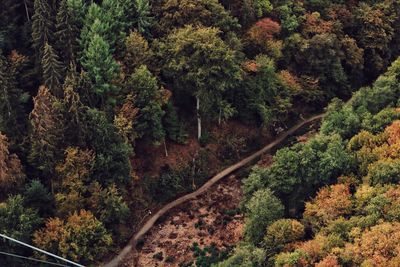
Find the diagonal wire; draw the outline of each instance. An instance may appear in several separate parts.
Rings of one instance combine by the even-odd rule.
[[[14,257],[22,259],[24,259],[37,262],[45,263],[51,265],[57,266],[70,267],[67,265],[65,265],[53,262],[49,262],[44,260],[34,259],[36,258],[27,257],[11,253],[0,251],[0,255],[1,254],[8,256]]]

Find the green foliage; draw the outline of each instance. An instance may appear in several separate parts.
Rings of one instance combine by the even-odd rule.
[[[95,33],[89,44],[87,50],[84,51],[84,55],[82,59],[82,65],[87,71],[93,85],[92,89],[95,100],[94,105],[104,108],[107,105],[116,105],[115,96],[119,92],[119,88],[113,84],[113,80],[117,78],[119,69],[119,67],[112,55],[110,49],[110,45],[99,35]]]
[[[148,37],[151,36],[150,29],[152,27],[154,20],[151,11],[150,1],[148,0],[135,0],[134,3],[134,8],[135,12],[134,19],[134,25],[138,32]]]
[[[50,91],[54,96],[58,97],[62,97],[62,90],[61,86],[63,75],[63,67],[60,61],[58,56],[54,50],[52,46],[46,43],[44,47],[44,51],[42,59],[42,64],[44,84]]]
[[[257,56],[254,63],[257,67],[257,70],[255,74],[249,73],[244,81],[240,91],[234,96],[235,106],[239,111],[239,116],[244,119],[250,117],[257,122],[265,127],[269,126],[273,123],[284,119],[292,104],[291,94],[288,87],[284,85],[277,75],[274,61],[265,56]]]
[[[128,80],[126,86],[127,91],[135,96],[135,105],[139,110],[139,117],[137,123],[136,130],[139,137],[145,137],[155,145],[160,145],[166,135],[162,123],[162,118],[164,114],[162,107],[164,103],[163,96],[163,89],[158,84],[156,77],[150,72],[146,66],[142,65],[137,69],[135,71]]]
[[[221,267],[247,267],[262,266],[265,261],[266,257],[265,251],[252,245],[245,244],[247,245],[242,245],[237,247],[234,251],[233,255],[226,260],[222,262],[217,264],[216,266]]]
[[[83,16],[84,11],[85,13],[85,8],[84,4],[82,0],[62,0],[59,5],[59,6],[56,18],[56,32],[55,32],[57,48],[61,55],[65,67],[67,66],[72,62],[76,63],[76,58],[78,46],[78,42],[79,32],[82,26]]]
[[[305,234],[304,230],[304,226],[299,222],[295,220],[287,219],[282,219],[275,222],[268,227],[264,239],[263,244],[269,253],[274,253],[282,251],[285,245],[299,240],[303,238]]]
[[[184,28],[175,31],[166,38],[164,42],[160,44],[160,50],[165,60],[165,67],[162,73],[167,77],[173,80],[174,88],[174,92],[185,94],[199,99],[200,105],[200,117],[214,118],[218,116],[221,102],[225,92],[234,86],[236,82],[240,80],[241,73],[238,58],[237,52],[231,48],[219,37],[220,31],[215,28],[205,28],[203,27],[195,28],[189,25]],[[222,59],[225,64],[220,64]]]
[[[34,46],[38,53],[40,60],[43,54],[45,45],[46,43],[53,44],[55,36],[54,31],[55,33],[55,19],[53,7],[49,1],[45,0],[34,0],[34,14],[32,17],[32,37]]]
[[[22,4],[18,1],[8,0],[2,0],[0,3],[3,8],[0,12],[0,16],[2,19],[0,23],[0,50],[11,50],[16,44],[18,35],[15,34],[20,30],[19,27],[18,22],[20,18],[18,11]]]
[[[367,178],[369,182],[373,185],[382,184],[387,184],[391,183],[396,184],[400,181],[399,179],[400,175],[400,159],[390,159],[386,160],[382,160],[372,163],[368,168],[368,174]]]
[[[247,241],[253,244],[259,244],[262,240],[264,233],[268,226],[272,224],[276,220],[282,218],[284,214],[284,207],[278,198],[275,197],[273,193],[270,189],[262,189],[255,192],[252,197],[246,205],[247,216],[244,234]]]
[[[239,31],[240,26],[237,20],[229,14],[217,0],[169,0],[163,2],[161,13],[161,17],[159,21],[158,30],[163,33],[169,33],[175,28],[179,28],[191,25],[198,27],[212,27],[219,28],[224,35],[232,31]]]
[[[285,198],[290,197],[290,205],[296,206],[306,199],[312,192],[323,185],[333,183],[338,176],[352,170],[353,162],[352,156],[346,150],[345,144],[338,135],[326,136],[320,135],[305,144],[297,144],[290,148],[286,148],[278,150],[274,158],[274,162],[271,167],[264,170],[257,169],[245,180],[244,191],[247,195],[257,190],[265,187],[269,187],[280,196]]]
[[[44,217],[50,215],[53,208],[53,201],[54,201],[52,196],[46,187],[38,180],[33,180],[28,184],[26,185],[24,193],[24,202],[26,206],[31,207],[39,211],[39,213]]]
[[[0,204],[0,229],[1,233],[8,236],[16,239],[23,242],[30,242],[32,235],[34,231],[40,224],[42,220],[34,209],[24,207],[24,198],[20,195],[15,196],[11,196],[4,202]]]
[[[172,102],[173,101],[169,101],[166,105],[166,109],[164,118],[163,119],[163,124],[167,135],[169,139],[179,144],[187,144],[188,134],[185,129],[183,124],[179,119],[176,109],[176,108]]]
[[[88,211],[82,210],[78,213],[74,213],[68,217],[67,221],[60,220],[59,218],[52,218],[47,220],[45,227],[35,232],[34,239],[35,245],[66,258],[81,262],[92,262],[109,249],[109,248],[112,243],[112,238],[107,232],[102,223]]]
[[[121,136],[118,133],[114,125],[108,122],[104,113],[95,109],[88,109],[85,118],[87,133],[86,140],[87,146],[93,150],[96,155],[93,175],[101,185],[108,185],[114,183],[119,184],[129,184],[131,181],[131,167],[129,157],[132,151],[129,145],[125,143]]]
[[[27,116],[25,113],[24,104],[27,99],[27,94],[25,93],[18,87],[16,74],[11,64],[7,59],[0,55],[0,132],[5,133],[10,139],[13,145],[23,142],[21,140],[26,130],[27,122]]]

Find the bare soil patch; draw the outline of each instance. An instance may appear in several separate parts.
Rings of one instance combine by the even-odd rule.
[[[243,216],[237,213],[242,196],[241,185],[241,181],[234,176],[230,176],[225,180],[211,188],[208,192],[197,198],[173,210],[166,216],[149,232],[144,241],[143,247],[128,259],[124,266],[150,267],[153,266],[177,266],[181,263],[194,261],[195,257],[192,250],[193,244],[197,243],[200,249],[214,245],[220,250],[226,249],[240,241],[242,236],[243,220]]]

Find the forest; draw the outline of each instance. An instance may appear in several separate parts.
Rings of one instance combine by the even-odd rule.
[[[376,1],[364,0],[0,0],[0,166],[0,233],[86,266],[98,266],[108,261],[121,250],[148,215],[170,201],[197,189],[218,171],[248,155],[299,121],[316,114],[326,113],[317,134],[302,142],[278,149],[269,166],[255,165],[243,180],[240,212],[245,218],[242,240],[224,256],[188,265],[176,262],[164,266],[216,266],[220,267],[305,266],[400,266],[400,58],[400,2],[393,0]],[[49,257],[4,239],[0,239],[0,266],[43,266],[23,258],[51,261]]]

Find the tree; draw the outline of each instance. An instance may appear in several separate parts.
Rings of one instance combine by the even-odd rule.
[[[43,0],[34,0],[34,14],[32,17],[32,37],[34,45],[38,53],[40,61],[43,55],[44,49],[46,43],[53,44],[54,42],[55,22],[54,11],[51,4],[49,1]]]
[[[57,54],[54,50],[52,46],[46,43],[44,47],[44,51],[42,59],[42,66],[43,72],[44,84],[50,91],[55,97],[61,98],[63,95],[61,83],[62,83],[64,69],[62,63],[61,63]]]
[[[264,263],[266,258],[266,254],[264,250],[255,246],[248,244],[236,247],[233,253],[229,258],[224,261],[217,264],[216,266],[221,267],[245,267],[262,266]]]
[[[125,142],[131,144],[133,147],[135,140],[139,137],[139,133],[136,130],[136,125],[138,121],[139,108],[135,106],[135,97],[130,93],[126,98],[123,105],[114,118],[114,125],[118,130],[120,136],[124,138]]]
[[[253,2],[255,13],[257,16],[259,18],[268,13],[272,11],[273,7],[270,1],[268,0],[253,0]]]
[[[56,18],[56,31],[55,35],[57,39],[57,49],[61,54],[62,61],[64,66],[68,66],[71,62],[76,63],[76,58],[78,43],[79,32],[82,24],[82,14],[85,10],[82,0],[61,0],[58,10]]]
[[[271,224],[267,229],[266,233],[264,237],[263,246],[265,247],[269,254],[274,254],[283,250],[286,245],[293,242],[297,241],[303,238],[305,234],[304,226],[299,222],[295,220],[289,219],[280,219]]]
[[[161,12],[161,16],[159,19],[158,31],[163,34],[170,33],[173,29],[185,27],[187,25],[191,24],[195,27],[210,27],[219,28],[222,36],[230,32],[234,32],[240,30],[240,25],[237,20],[229,14],[217,0],[168,0],[163,3]]]
[[[185,130],[184,126],[180,120],[179,119],[176,108],[172,102],[171,99],[166,105],[166,109],[165,113],[166,113],[163,119],[163,123],[165,130],[166,133],[169,139],[179,144],[187,144],[188,134]]]
[[[166,38],[165,42],[160,45],[162,55],[165,57],[166,61],[163,71],[164,75],[173,81],[175,90],[196,99],[196,109],[198,124],[198,138],[200,139],[202,135],[202,118],[206,115],[218,114],[222,107],[220,105],[224,92],[233,87],[236,82],[240,80],[241,74],[237,52],[233,49],[219,37],[220,31],[214,28],[207,28],[201,27],[195,28],[189,25],[182,29],[176,30]]]
[[[115,184],[111,184],[111,185],[104,189],[103,189],[99,183],[96,182],[91,184],[89,191],[90,191],[91,195],[89,199],[89,205],[91,209],[94,213],[106,227],[111,227],[117,230],[117,225],[127,219],[130,211],[127,205],[123,199],[118,189]]]
[[[60,157],[60,147],[62,146],[63,134],[63,119],[59,102],[50,92],[46,87],[41,86],[36,97],[33,98],[34,106],[32,111],[29,116],[32,128],[30,135],[31,148],[29,156],[29,160],[36,168],[42,172],[45,178],[53,178],[54,170],[56,163]]]
[[[238,92],[234,96],[232,101],[239,112],[239,116],[245,120],[252,120],[266,128],[270,127],[273,123],[285,118],[292,104],[292,97],[288,87],[284,84],[276,72],[275,64],[273,60],[265,56],[257,56],[255,60],[247,63],[248,68],[246,75],[243,80],[243,84]]]
[[[3,191],[4,194],[10,190],[10,189],[14,189],[19,186],[23,183],[25,179],[25,175],[22,169],[21,162],[16,154],[11,154],[9,150],[9,146],[8,142],[7,137],[0,132],[0,187]]]
[[[142,65],[148,65],[152,52],[147,41],[139,32],[133,31],[126,37],[125,42],[125,51],[123,60],[126,74],[131,75],[134,71],[136,69]]]
[[[94,151],[96,155],[93,176],[103,187],[114,183],[118,185],[128,185],[131,181],[131,171],[130,156],[132,152],[131,148],[118,133],[118,129],[111,123],[107,119],[104,112],[99,111],[95,109],[88,109],[85,115],[85,124],[86,131],[85,142],[88,148]]]
[[[19,88],[17,82],[16,72],[9,60],[0,55],[0,131],[4,133],[11,138],[12,145],[16,145],[22,143],[22,138],[26,130],[27,118],[24,108],[24,103],[27,101],[28,95]]]
[[[134,25],[138,32],[143,35],[149,37],[151,36],[150,29],[152,27],[154,19],[153,18],[151,14],[151,8],[149,0],[134,0],[134,8],[135,12],[134,19]]]
[[[33,208],[39,212],[42,217],[46,217],[52,214],[54,201],[53,197],[45,186],[38,180],[33,180],[25,186],[24,197],[24,202],[26,206]]]
[[[6,0],[2,0],[1,3],[2,9],[0,12],[0,16],[2,19],[0,23],[0,50],[4,50],[6,51],[10,50],[15,47],[16,42],[17,43],[19,28],[18,21],[19,23],[20,15],[18,14],[18,10],[21,6],[21,1]]]
[[[351,214],[353,205],[349,185],[342,184],[332,185],[332,186],[323,188],[318,192],[316,197],[314,198],[312,202],[307,202],[304,214],[304,220],[311,225],[314,232],[318,231],[321,227],[337,219],[342,216],[346,216]]]
[[[386,68],[389,63],[390,56],[389,55],[389,45],[393,38],[394,34],[394,30],[392,26],[393,18],[385,13],[379,5],[370,6],[366,3],[361,3],[355,11],[355,16],[357,28],[357,39],[361,47],[365,49],[366,77],[371,77],[371,80],[379,74],[382,70]]]
[[[248,194],[255,190],[267,187],[274,191],[278,196],[284,200],[287,205],[289,210],[292,209],[296,210],[301,208],[301,204],[313,192],[322,186],[334,182],[338,176],[345,174],[352,170],[353,166],[353,160],[344,143],[338,135],[327,136],[319,135],[304,144],[297,144],[290,148],[284,148],[277,151],[272,165],[263,171],[256,170],[255,174],[248,177],[245,181],[245,192]]]
[[[16,239],[20,241],[30,243],[34,230],[39,226],[42,220],[38,215],[36,211],[30,208],[26,208],[24,205],[24,198],[20,195],[16,195],[8,198],[5,202],[1,203],[0,208],[0,229],[1,233],[8,236]]]
[[[267,189],[262,189],[257,191],[246,205],[247,216],[246,219],[244,233],[246,240],[253,244],[257,245],[261,242],[267,228],[270,225],[275,221],[283,217],[284,213],[284,207],[278,198],[276,198],[271,190]]]
[[[72,260],[87,263],[95,260],[107,250],[112,243],[112,238],[107,232],[102,223],[89,211],[82,210],[78,213],[76,212],[67,218],[67,222],[58,218],[51,218],[46,221],[45,227],[39,230],[34,233],[34,244],[41,248]]]
[[[88,48],[84,51],[84,55],[82,61],[82,65],[88,73],[89,76],[93,84],[93,93],[96,99],[95,106],[105,108],[106,105],[115,105],[115,96],[119,91],[118,87],[113,84],[113,80],[118,76],[119,67],[112,55],[110,50],[110,46],[99,34],[95,34],[89,44]]]
[[[146,136],[153,144],[158,145],[164,141],[165,133],[162,123],[162,118],[165,114],[161,107],[165,104],[163,98],[163,89],[158,85],[157,80],[147,68],[146,66],[140,66],[132,75],[128,80],[126,86],[128,91],[135,95],[135,106],[139,109],[138,122],[137,120],[136,130],[140,138],[141,137]]]
[[[85,208],[86,202],[85,196],[87,196],[88,186],[92,177],[92,173],[95,161],[95,156],[93,152],[89,150],[84,150],[71,147],[66,149],[64,161],[56,166],[56,171],[60,180],[57,184],[57,190],[58,192],[55,196],[57,210],[57,214],[61,216],[70,214],[81,209]]]

